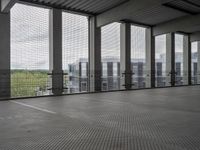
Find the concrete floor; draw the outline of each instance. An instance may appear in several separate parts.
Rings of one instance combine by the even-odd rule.
[[[13,101],[0,101],[0,150],[89,150],[200,150],[200,86],[194,87],[184,87],[161,89],[156,89],[133,91],[78,95],[32,99],[28,99]]]

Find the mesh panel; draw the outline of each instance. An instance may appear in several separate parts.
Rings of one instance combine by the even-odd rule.
[[[120,89],[120,73],[119,75],[120,67],[120,23],[113,23],[106,26],[102,27],[101,32],[102,38],[101,45],[102,71],[102,89],[103,91],[112,90],[116,90]]]
[[[146,57],[146,37],[145,33],[146,29],[141,27],[135,26],[131,26],[131,67],[132,71],[134,74],[132,77],[132,83],[134,84],[133,88],[144,88],[146,87],[145,83],[146,69],[145,71]]]
[[[65,73],[68,73],[68,75],[64,76],[64,86],[68,88],[65,92],[66,93],[72,93],[87,92],[88,90],[88,17],[84,16],[63,12],[62,16],[63,22],[63,29],[62,27],[63,33],[63,69]]]
[[[160,35],[155,38],[155,71],[156,83],[156,87],[163,87],[167,85],[166,82],[166,73],[172,71],[170,70],[166,70],[166,35]]]
[[[184,36],[179,34],[175,34],[175,64],[176,80],[176,85],[180,85],[184,84],[183,81],[184,83],[183,78],[184,74],[183,69],[184,65],[183,67],[183,50],[184,52],[183,47],[183,38]]]
[[[198,84],[198,73],[199,75],[198,68],[198,56],[199,58],[198,51],[198,42],[194,42],[192,43],[192,47],[191,52],[192,50],[191,57],[191,72],[192,80],[192,84]]]
[[[19,4],[16,4],[11,11],[11,68],[12,72],[11,77],[11,89],[12,97],[35,96],[45,95],[49,94],[47,89],[48,85],[48,78],[47,73],[49,69],[49,10],[41,8]]]

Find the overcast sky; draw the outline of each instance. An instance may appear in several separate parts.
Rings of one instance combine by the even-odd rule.
[[[11,11],[11,69],[48,69],[49,67],[49,10],[41,8],[24,5],[20,4],[16,4]],[[88,58],[88,21],[86,17],[67,13],[63,13],[63,69],[67,69],[69,63],[73,63],[79,60],[77,58]],[[113,23],[102,28],[102,57],[115,57],[120,58],[120,23]],[[132,36],[131,51],[132,51],[131,56],[133,58],[145,58],[145,29],[140,27],[132,26],[131,29],[131,38]],[[163,53],[166,49],[165,44],[165,36],[160,36],[157,40],[156,47],[158,55]],[[176,46],[177,51],[181,51],[182,47],[182,36],[176,36],[177,41]]]

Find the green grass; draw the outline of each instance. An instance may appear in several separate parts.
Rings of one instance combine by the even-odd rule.
[[[46,88],[48,80],[48,74],[47,76],[48,71],[32,70],[34,71],[20,70],[12,70],[11,75],[11,96],[14,97],[21,97],[32,96],[36,96],[36,91],[39,87],[40,91],[46,91]]]

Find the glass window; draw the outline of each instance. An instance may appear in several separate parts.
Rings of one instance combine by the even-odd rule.
[[[102,65],[102,90],[116,90],[120,89],[120,79],[119,74],[117,74],[115,73],[119,71],[120,66],[115,64],[120,64],[120,23],[113,23],[102,27],[101,32],[102,39],[101,40],[101,59]],[[117,77],[114,77],[114,75],[117,75]]]
[[[81,69],[81,75],[82,77],[86,77],[87,75],[87,63],[81,63],[81,67],[82,71]]]
[[[166,70],[166,64],[167,66],[166,61],[166,35],[159,35],[161,36],[156,36],[155,39],[155,75],[156,79],[155,83],[156,87],[163,87],[167,86],[166,79],[167,72],[169,72],[172,70]]]
[[[184,76],[183,72],[184,74],[183,69],[183,55],[184,51],[183,46],[183,40],[184,36],[180,34],[175,34],[175,71],[176,75],[175,82],[176,85],[181,85],[185,84],[183,82],[183,74]]]
[[[113,76],[116,77],[118,76],[118,63],[116,62],[114,63],[113,64]]]
[[[63,12],[62,15],[63,22],[62,27],[63,35],[63,47],[62,45],[63,51],[63,69],[65,73],[68,73],[68,75],[64,77],[64,87],[66,87],[69,89],[64,92],[67,93],[76,93],[83,92],[81,89],[81,84],[84,80],[84,82],[88,83],[88,78],[87,74],[88,70],[83,69],[79,68],[83,65],[80,64],[83,64],[87,66],[88,62],[88,17],[80,15]],[[86,76],[81,76],[81,70],[83,74],[84,75]],[[83,66],[84,67],[87,69],[87,67]]]
[[[198,42],[193,42],[192,44],[191,53],[192,51],[191,56],[191,70],[192,84],[198,84]]]
[[[103,73],[103,77],[107,77],[108,73],[108,70],[107,63],[103,63],[102,67],[103,69],[102,68]]]
[[[146,87],[145,82],[146,72],[146,28],[141,27],[132,25],[131,28],[131,66],[133,74],[132,78],[133,88],[144,88]]]
[[[31,6],[20,4],[16,4],[11,10],[11,96],[16,97],[35,96],[48,95],[49,93],[48,89],[49,85],[49,80],[47,74],[49,70],[49,9],[47,9]]]

